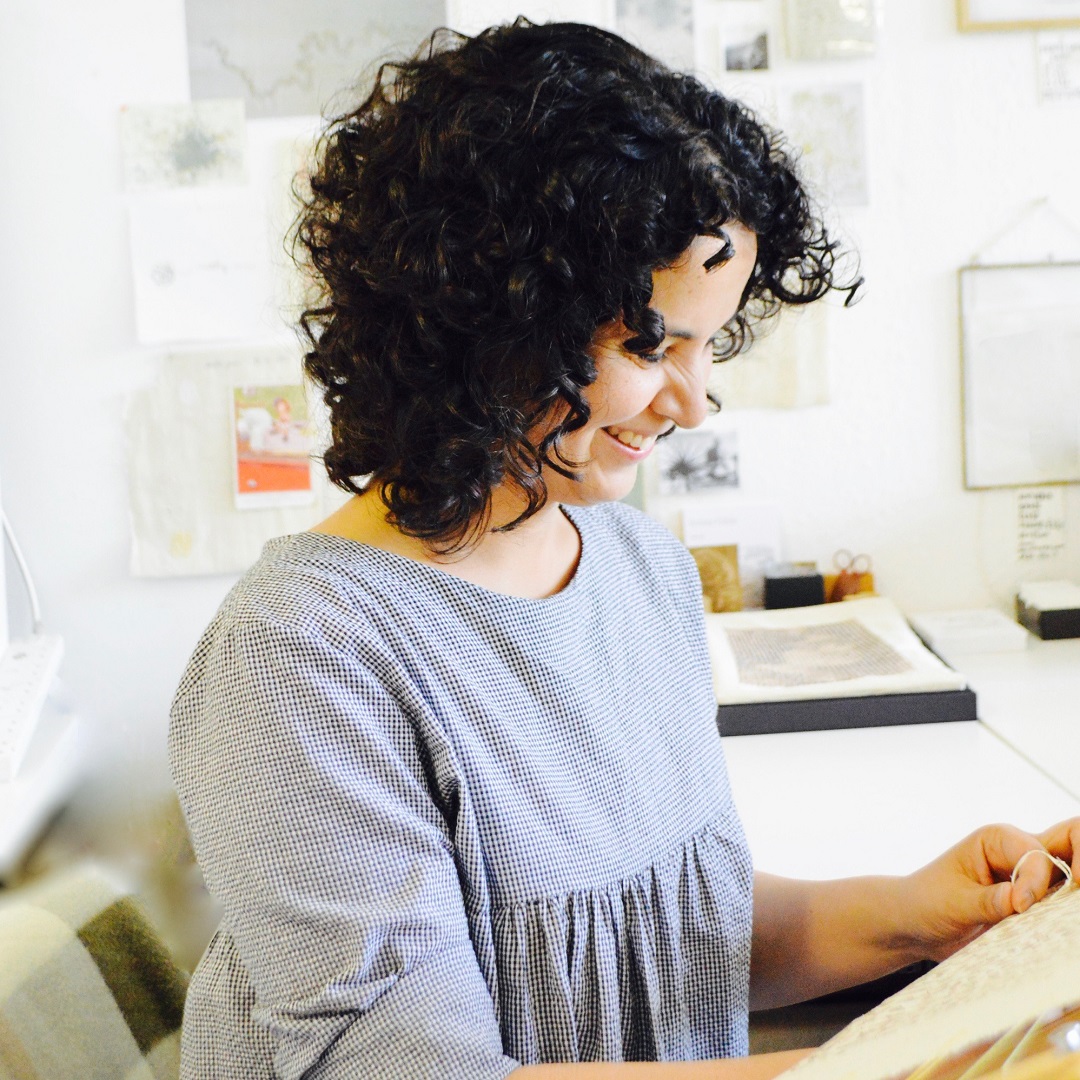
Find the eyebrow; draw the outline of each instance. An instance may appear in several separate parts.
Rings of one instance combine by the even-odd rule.
[[[672,338],[682,340],[691,341],[695,340],[696,335],[688,331],[676,329],[669,329],[665,328],[665,338]],[[718,335],[715,334],[711,336],[714,338]]]

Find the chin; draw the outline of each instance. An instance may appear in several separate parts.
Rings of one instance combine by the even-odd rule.
[[[576,506],[587,506],[601,503],[618,501],[624,498],[633,490],[638,475],[635,467],[626,478],[612,478],[603,483],[592,482],[588,479],[581,483],[568,482],[559,485],[557,491],[553,485],[549,487],[549,498],[559,503]]]

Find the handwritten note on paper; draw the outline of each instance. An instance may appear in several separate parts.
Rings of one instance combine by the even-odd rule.
[[[263,221],[250,196],[242,188],[236,194],[186,192],[181,195],[157,195],[130,203],[130,237],[138,339],[143,344],[264,338],[276,328],[268,242]]]
[[[1080,31],[1052,33],[1040,33],[1036,39],[1039,96],[1041,102],[1062,101],[1080,102]]]
[[[1052,558],[1061,553],[1065,545],[1065,507],[1063,489],[1048,487],[1022,490],[1017,493],[1017,556],[1022,561],[1039,561]]]

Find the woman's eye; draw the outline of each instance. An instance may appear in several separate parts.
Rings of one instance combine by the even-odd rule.
[[[636,354],[640,360],[652,363],[658,363],[664,359],[668,350],[664,348],[651,353],[644,353]]]

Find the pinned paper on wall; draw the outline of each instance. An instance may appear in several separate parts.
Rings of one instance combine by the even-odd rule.
[[[144,344],[262,338],[279,326],[270,301],[272,286],[265,224],[249,193],[187,192],[149,196],[133,200],[130,206],[130,239],[138,340]]]
[[[340,505],[347,497],[329,484],[317,459],[319,447],[327,445],[327,422],[321,411],[309,411],[308,492],[302,507],[269,502],[258,509],[236,509],[237,388],[265,387],[270,411],[280,418],[273,399],[287,397],[291,423],[301,409],[301,367],[297,351],[274,348],[234,348],[179,352],[163,358],[156,382],[133,395],[127,413],[132,573],[139,576],[174,576],[239,572],[252,563],[269,538],[306,529]]]
[[[786,307],[759,329],[749,348],[732,359],[715,365],[710,376],[709,387],[711,393],[720,400],[725,410],[732,408],[798,408],[827,404],[830,398],[827,339],[827,309],[825,304],[820,303],[797,307]]]
[[[276,506],[310,505],[314,500],[311,464],[313,439],[304,384],[247,385],[231,389],[236,467],[234,495],[237,509],[255,509]]]
[[[296,327],[303,311],[314,304],[320,288],[319,282],[307,266],[293,258],[292,247],[293,232],[301,202],[310,196],[310,178],[315,166],[316,132],[278,141],[272,153],[268,207],[269,233],[272,238],[280,238],[280,242],[271,243],[269,248],[273,280],[272,291],[276,307],[285,323]]]
[[[873,55],[875,48],[875,23],[874,0],[784,0],[787,47],[789,55],[796,60],[817,60],[857,59]]]
[[[769,33],[767,12],[763,0],[726,0],[718,5],[719,13],[718,31],[720,42],[720,53],[725,71],[744,71],[767,70],[769,66]]]
[[[616,31],[677,71],[692,70],[695,65],[695,54],[692,0],[616,0]]]
[[[1057,557],[1065,549],[1065,503],[1063,490],[1059,487],[1021,489],[1017,493],[1017,553],[1019,560],[1024,562],[1043,561]]]
[[[739,458],[736,432],[708,430],[695,432],[677,432],[659,441],[654,450],[658,479],[658,493],[663,496],[685,494],[721,488],[737,488],[739,484]]]
[[[813,182],[822,188],[829,202],[838,205],[864,206],[869,203],[866,151],[864,96],[862,84],[847,83],[789,91],[781,107],[784,126],[793,144],[802,151],[805,164]]]
[[[190,104],[127,106],[121,109],[120,124],[126,186],[131,190],[146,190],[201,186],[243,184],[246,180],[245,152],[246,146],[245,117],[243,100],[203,100]]]
[[[346,0],[307,0],[301,5],[288,0],[261,0],[254,18],[250,7],[211,0],[185,0],[191,92],[194,99],[232,97],[244,98],[250,118],[315,115],[334,111],[333,98],[374,73],[380,61],[392,55],[411,55],[431,31],[447,22],[444,0],[410,0],[410,4],[365,6]]]
[[[1080,102],[1080,31],[1063,31],[1059,32],[1044,32],[1036,35],[1036,46],[1039,96],[1041,102]]]

